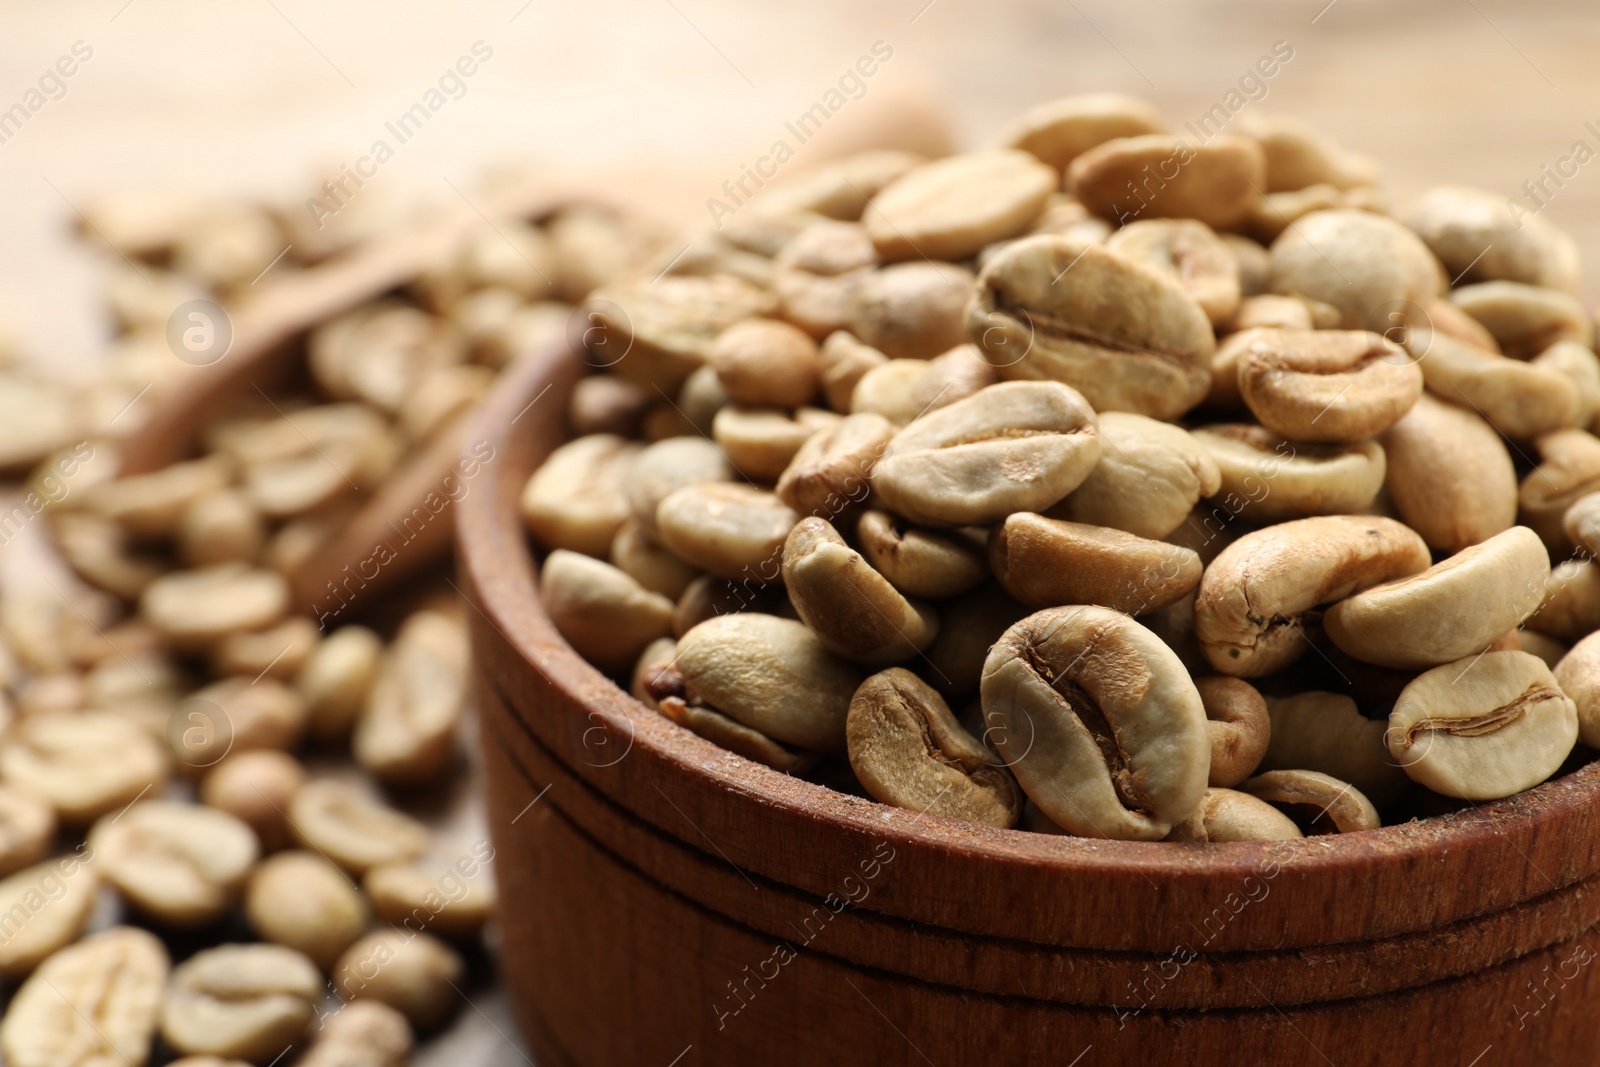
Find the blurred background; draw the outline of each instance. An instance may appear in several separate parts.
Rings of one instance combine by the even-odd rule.
[[[53,362],[91,359],[110,329],[97,288],[97,259],[71,239],[81,211],[109,192],[179,189],[207,196],[264,197],[293,206],[384,137],[397,149],[362,192],[364,198],[449,200],[470,189],[489,166],[530,165],[606,189],[631,190],[670,217],[707,219],[705,203],[880,40],[894,52],[836,124],[866,129],[906,109],[938,109],[956,146],[983,145],[1020,108],[1060,94],[1112,88],[1148,96],[1178,128],[1216,104],[1280,40],[1294,53],[1252,108],[1300,115],[1383,165],[1399,197],[1441,180],[1468,183],[1513,197],[1582,141],[1600,151],[1600,67],[1593,59],[1597,11],[1587,0],[1416,0],[1402,5],[1368,0],[1050,0],[894,0],[868,5],[835,0],[754,5],[718,0],[599,0],[578,5],[529,0],[315,4],[304,0],[245,0],[215,5],[154,0],[99,0],[48,5],[8,3],[0,43],[0,113],[23,99],[60,57],[91,52],[27,120],[0,127],[0,324],[25,357]],[[1600,164],[1582,167],[1548,201],[1547,216],[1574,233],[1590,261],[1600,252]],[[477,44],[492,54],[403,146],[384,131]],[[806,144],[785,171],[800,172],[825,149]]]

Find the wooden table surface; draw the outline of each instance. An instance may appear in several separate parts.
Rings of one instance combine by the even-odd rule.
[[[473,44],[492,51],[461,91],[387,162],[361,195],[456,197],[492,165],[532,162],[603,188],[642,187],[669,217],[707,218],[705,204],[880,41],[894,52],[841,113],[856,122],[905,99],[928,99],[946,111],[957,144],[986,144],[999,124],[1028,104],[1061,94],[1109,87],[1148,96],[1180,127],[1220,102],[1259,58],[1284,41],[1294,54],[1249,109],[1300,115],[1380,161],[1400,197],[1436,182],[1469,183],[1512,197],[1581,141],[1600,154],[1600,12],[1591,0],[1416,0],[1402,5],[1371,0],[1016,0],[894,0],[870,5],[837,0],[755,5],[722,0],[610,0],[564,5],[545,0],[354,1],[333,5],[300,0],[248,0],[208,5],[139,0],[26,5],[13,0],[0,10],[0,114],[12,107],[61,56],[93,50],[63,87],[0,144],[0,327],[20,357],[67,370],[92,366],[110,327],[97,290],[107,252],[90,250],[72,236],[78,210],[108,191],[167,188],[302,201],[313,177],[353,162]],[[418,1063],[524,1064],[501,997],[488,988]],[[1586,295],[1600,292],[1600,162],[1590,162],[1550,198],[1546,215],[1575,234],[1589,262]],[[800,145],[791,169],[802,170],[816,147]]]

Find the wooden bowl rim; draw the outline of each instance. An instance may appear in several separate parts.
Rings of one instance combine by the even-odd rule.
[[[1286,841],[1195,845],[1094,839],[994,828],[906,811],[843,793],[734,756],[645,706],[577,654],[558,634],[539,602],[534,557],[517,508],[523,481],[503,471],[461,502],[458,518],[459,567],[482,618],[514,654],[513,672],[555,687],[572,705],[586,709],[587,729],[602,728],[667,777],[651,782],[669,801],[673,781],[698,786],[756,805],[761,817],[838,830],[842,840],[887,840],[897,848],[931,848],[944,854],[956,877],[978,877],[1019,867],[1048,870],[1068,890],[1073,878],[1100,877],[1155,883],[1245,879],[1268,865],[1312,877],[1370,875],[1376,869],[1413,874],[1429,863],[1440,871],[1469,869],[1474,860],[1514,847],[1536,872],[1525,889],[1501,892],[1503,906],[1562,888],[1594,870],[1600,858],[1600,833],[1562,844],[1563,870],[1551,872],[1529,858],[1535,841],[1548,838],[1553,823],[1584,829],[1600,802],[1600,760],[1520,794],[1458,812],[1355,833]],[[560,340],[507,372],[479,412],[469,439],[492,442],[497,456],[514,454],[521,416],[581,359]],[[573,770],[674,837],[682,834],[619,798],[614,767],[573,766]],[[804,881],[752,864],[749,869],[795,886]],[[1493,906],[1437,916],[1449,922],[1497,909]],[[509,708],[518,687],[496,679]],[[495,672],[479,652],[479,668]]]

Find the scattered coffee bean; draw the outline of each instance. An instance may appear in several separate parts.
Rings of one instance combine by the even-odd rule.
[[[333,779],[310,782],[297,791],[289,813],[291,825],[304,844],[356,875],[379,863],[402,861],[419,856],[427,845],[428,833],[420,823],[372,798],[364,789]]]
[[[350,947],[337,962],[332,973],[333,986],[345,1000],[375,999],[400,1011],[417,1031],[429,1031],[439,1026],[455,1012],[461,996],[458,991],[465,965],[455,950],[428,934],[391,929],[368,934]]]
[[[90,917],[100,880],[87,859],[70,856],[19,870],[0,881],[0,907],[7,916],[24,915],[22,920],[12,919],[12,928],[4,941],[0,941],[0,975],[13,979],[25,976],[46,959],[75,940],[82,932]]]
[[[291,949],[271,944],[228,944],[199,952],[173,970],[162,1007],[161,1032],[167,1043],[180,1053],[225,1056],[264,1066],[302,1038],[312,1021],[324,991],[321,974],[309,959]]]
[[[0,1049],[13,1067],[84,1067],[105,1062],[141,1067],[148,1062],[160,1012],[169,964],[167,952],[157,937],[136,928],[121,926],[102,931],[51,956],[15,993],[0,1024]]]
[[[376,1000],[354,1000],[324,1018],[314,1042],[298,1062],[303,1067],[406,1067],[413,1042],[412,1030],[405,1016],[388,1005]]]
[[[259,855],[259,845],[248,825],[218,809],[161,800],[144,800],[96,823],[88,838],[98,869],[137,909],[166,926],[197,927],[218,919],[233,902]]]
[[[329,970],[338,958],[364,932],[369,916],[367,904],[348,876],[326,858],[313,852],[293,850],[270,856],[255,868],[244,895],[245,914],[252,930],[263,940],[290,948],[314,961],[322,970]]]

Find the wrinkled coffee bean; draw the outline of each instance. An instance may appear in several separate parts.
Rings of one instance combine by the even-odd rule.
[[[199,952],[173,970],[162,1007],[161,1034],[168,1044],[181,1053],[225,1056],[265,1065],[302,1037],[315,1017],[315,1007],[323,996],[322,977],[311,961],[296,951],[278,945],[228,944]]]
[[[1575,425],[1586,428],[1592,426],[1596,413],[1600,411],[1600,359],[1593,350],[1575,341],[1563,340],[1553,344],[1529,361],[1530,366],[1555,372],[1572,382],[1578,395],[1578,404],[1574,418]]]
[[[1045,513],[1050,517],[1118,529],[1143,538],[1163,538],[1179,526],[1200,498],[1216,495],[1220,487],[1219,470],[1205,443],[1179,427],[1133,413],[1112,411],[1099,414],[1097,429],[1102,441],[1101,458],[1079,487]]]
[[[777,480],[776,493],[782,501],[798,514],[819,516],[831,521],[860,505],[869,494],[871,474],[895,431],[894,425],[880,415],[864,412],[850,415],[835,424],[810,436]]]
[[[900,522],[891,512],[873,509],[862,513],[856,524],[856,539],[866,560],[898,590],[906,595],[941,600],[969,592],[990,577],[983,539],[974,532],[918,529]]]
[[[1356,331],[1271,331],[1241,355],[1238,371],[1240,393],[1245,403],[1265,427],[1297,441],[1353,442],[1380,433],[1403,417],[1422,393],[1423,375],[1404,350],[1371,333]]]
[[[829,522],[813,516],[801,520],[790,532],[785,543],[782,566],[783,581],[801,621],[807,624],[826,648],[845,659],[871,666],[882,666],[902,661],[929,646],[937,632],[939,617],[930,607],[909,601],[847,544]]]
[[[728,751],[786,774],[799,775],[814,767],[817,761],[817,755],[781,743],[712,709],[675,700],[668,694],[659,703],[646,691],[646,702],[654,705],[670,720]],[[647,668],[646,679],[656,678],[654,672]]]
[[[1558,769],[1578,739],[1578,718],[1574,701],[1563,693],[1549,669],[1537,658],[1521,651],[1493,652],[1439,666],[1419,675],[1401,694],[1390,715],[1385,743],[1408,777],[1443,795],[1473,800],[1490,800],[1512,795],[1543,781]]]
[[[966,318],[971,338],[1005,378],[1059,381],[1081,392],[1096,411],[1129,411],[1162,419],[1176,418],[1203,400],[1209,387],[1214,340],[1210,321],[1192,297],[1174,279],[1134,263],[1100,246],[1074,244],[1063,238],[1046,235],[1017,241],[990,260],[979,275],[977,297]]]
[[[1188,219],[1150,219],[1132,222],[1114,232],[1106,242],[1107,249],[1176,279],[1202,309],[1213,324],[1226,323],[1235,313],[1241,300],[1238,264],[1234,254],[1211,229],[1201,222]]]
[[[1132,615],[1159,610],[1185,596],[1200,581],[1202,566],[1195,551],[1162,541],[1150,540],[1110,528],[1050,519],[1021,510],[1008,516],[990,535],[989,558],[996,577],[1012,596],[1033,607],[1053,607],[1066,604],[1093,604]]]
[[[1195,632],[1208,660],[1220,673],[1247,678],[1264,676],[1298,659],[1307,648],[1303,615],[1319,605],[1335,602],[1376,584],[1425,571],[1432,561],[1425,545],[1415,533],[1395,521],[1379,517],[1327,516],[1285,522],[1246,535],[1224,549],[1202,576],[1195,608]]]
[[[1098,607],[1062,607],[1033,614],[1007,630],[988,655],[983,671],[982,698],[989,737],[1027,794],[1053,821],[1080,836],[1157,840],[1193,813],[1205,793],[1210,748],[1202,702],[1182,663],[1154,634],[1120,613]]]
[[[816,751],[840,750],[845,745],[845,718],[862,672],[829,651],[812,631],[800,622],[749,612],[709,619],[682,635],[673,677],[661,679],[662,690],[687,703],[704,705],[781,742]]]
[[[1379,814],[1370,801],[1350,784],[1321,772],[1292,769],[1270,771],[1252,778],[1241,784],[1241,790],[1292,815],[1307,836],[1375,829],[1381,825]]]
[[[1457,660],[1482,650],[1503,634],[1520,626],[1542,603],[1550,571],[1545,546],[1527,527],[1513,527],[1476,545],[1470,546],[1423,572],[1365,590],[1335,604],[1324,613],[1323,624],[1330,639],[1351,656],[1382,666],[1418,670]]]
[[[917,167],[888,185],[867,205],[862,221],[879,254],[886,260],[921,258],[954,261],[965,259],[992,242],[1021,233],[1036,216],[1060,181],[1056,172],[1028,153],[1016,150],[994,149],[949,157]]]
[[[1450,302],[1478,322],[1494,337],[1505,354],[1517,358],[1529,358],[1562,341],[1573,341],[1587,348],[1594,343],[1594,325],[1580,301],[1569,293],[1508,281],[1493,281],[1459,287],[1449,294]]]
[[[1231,788],[1254,773],[1268,749],[1271,735],[1271,722],[1266,703],[1254,687],[1240,679],[1211,676],[1196,678],[1195,683],[1205,711],[1211,752],[1209,782],[1212,787]]]
[[[867,791],[876,799],[898,807],[1007,828],[1017,823],[1023,797],[1010,773],[984,745],[962,728],[938,692],[909,671],[894,667],[868,678],[853,695],[847,721],[847,749],[852,768]]]
[[[967,399],[925,415],[894,435],[872,473],[872,487],[889,508],[911,521],[933,526],[987,524],[1017,510],[1038,510],[1053,504],[1082,483],[1100,456],[1100,446],[1093,414],[1076,391],[1055,382],[1009,382],[994,385]]]
[[[1519,519],[1536,532],[1554,553],[1565,553],[1571,549],[1563,523],[1565,514],[1572,505],[1587,494],[1600,490],[1600,439],[1583,430],[1567,429],[1538,437],[1534,443],[1541,461],[1539,466],[1525,476],[1518,490]]]
[[[1323,515],[1359,513],[1370,507],[1384,485],[1386,462],[1384,449],[1371,440],[1345,444],[1294,442],[1260,425],[1232,423],[1199,427],[1191,436],[1208,450],[1220,474],[1214,497],[1237,503],[1236,512],[1255,521],[1271,521]]]
[[[0,1048],[11,1067],[94,1067],[113,1063],[142,1067],[148,1061],[157,1026],[169,964],[166,950],[153,934],[120,925],[91,936],[51,957],[16,991],[0,1024]]]
[[[1475,411],[1507,437],[1524,440],[1573,425],[1581,402],[1578,389],[1571,379],[1556,370],[1506,357],[1451,336],[1442,329],[1414,325],[1409,331],[1407,347],[1421,368],[1428,390],[1447,401]],[[1430,317],[1437,321],[1436,311]]]
[[[1199,806],[1191,816],[1175,825],[1164,840],[1182,842],[1216,843],[1234,841],[1287,840],[1300,838],[1302,834],[1294,822],[1270,804],[1250,794],[1226,788],[1211,787],[1207,789]]]

